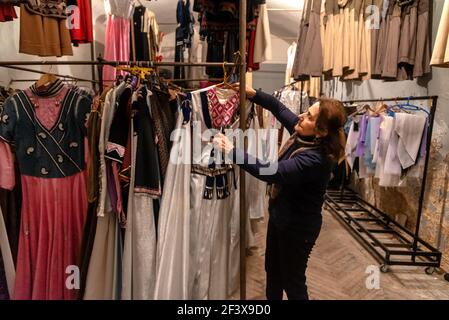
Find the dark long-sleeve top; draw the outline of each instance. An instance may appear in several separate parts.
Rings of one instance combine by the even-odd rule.
[[[270,201],[269,211],[271,220],[277,224],[291,226],[307,232],[317,233],[321,226],[321,213],[325,192],[330,178],[332,165],[319,147],[307,149],[290,157],[299,146],[294,144],[277,163],[277,170],[271,175],[261,174],[261,169],[273,165],[259,160],[240,149],[234,148],[229,154],[235,163],[250,174],[263,181],[279,185],[281,189],[276,199]],[[270,111],[287,130],[292,134],[299,118],[276,98],[261,91],[257,91],[256,95],[251,100],[255,103]]]

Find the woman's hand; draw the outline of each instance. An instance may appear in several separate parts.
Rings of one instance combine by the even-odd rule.
[[[227,155],[234,147],[233,143],[224,135],[221,133],[219,133],[214,137],[213,142],[216,148],[222,151]]]
[[[249,98],[253,98],[256,94],[256,90],[253,88],[249,86],[246,86],[245,92],[246,90],[246,96]],[[231,85],[232,89],[238,92],[240,91],[240,82],[239,84],[238,82]]]

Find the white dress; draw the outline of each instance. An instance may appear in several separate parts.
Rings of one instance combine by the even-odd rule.
[[[179,163],[179,159],[191,160],[191,153],[192,141],[201,141],[201,136],[206,129],[201,106],[201,92],[211,88],[207,88],[192,92],[192,108],[191,121],[201,123],[200,130],[191,130],[191,124],[182,124],[183,117],[181,112],[173,135],[174,141],[170,156],[170,161],[168,166],[161,207],[158,233],[155,299],[226,299],[237,289],[234,285],[238,285],[239,248],[238,209],[238,189],[234,188],[234,180],[229,172],[228,176],[230,188],[230,196],[224,199],[217,199],[215,191],[212,199],[202,199],[206,181],[206,176],[191,172],[192,164]],[[202,168],[207,168],[212,144],[208,141],[202,141],[201,153],[193,153],[193,163],[200,164]],[[219,92],[220,103],[232,96],[235,92],[228,89],[224,89]],[[238,187],[238,171],[235,171],[236,182]]]
[[[167,169],[163,193],[164,195],[159,214],[158,234],[156,268],[155,299],[189,299],[191,296],[191,291],[189,285],[190,243],[190,194],[185,191],[190,189],[190,177],[191,165],[187,162],[191,157],[191,136],[190,123],[183,124],[183,118],[182,113],[179,113],[177,121],[176,128],[173,132],[172,137],[173,145],[170,154],[170,160]]]

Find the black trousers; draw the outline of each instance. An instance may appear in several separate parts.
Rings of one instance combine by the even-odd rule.
[[[283,296],[284,289],[289,300],[308,300],[308,295],[306,281],[306,272],[308,260],[319,233],[319,229],[315,232],[304,232],[289,226],[280,226],[274,223],[270,219],[268,226],[266,248],[265,267],[267,279],[266,280],[266,296],[268,300],[282,300]]]

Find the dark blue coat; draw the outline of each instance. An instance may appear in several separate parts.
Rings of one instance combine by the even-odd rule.
[[[300,146],[294,144],[278,162],[277,171],[271,175],[260,175],[260,169],[269,165],[264,163],[239,149],[233,149],[230,154],[233,159],[241,168],[259,179],[269,183],[280,185],[281,190],[276,199],[270,201],[269,210],[271,221],[277,224],[292,227],[304,232],[317,235],[321,227],[322,218],[321,213],[325,193],[331,174],[332,166],[320,147],[303,151],[290,158],[290,154]],[[256,96],[250,100],[271,112],[292,135],[294,127],[300,119],[276,98],[258,90]]]

